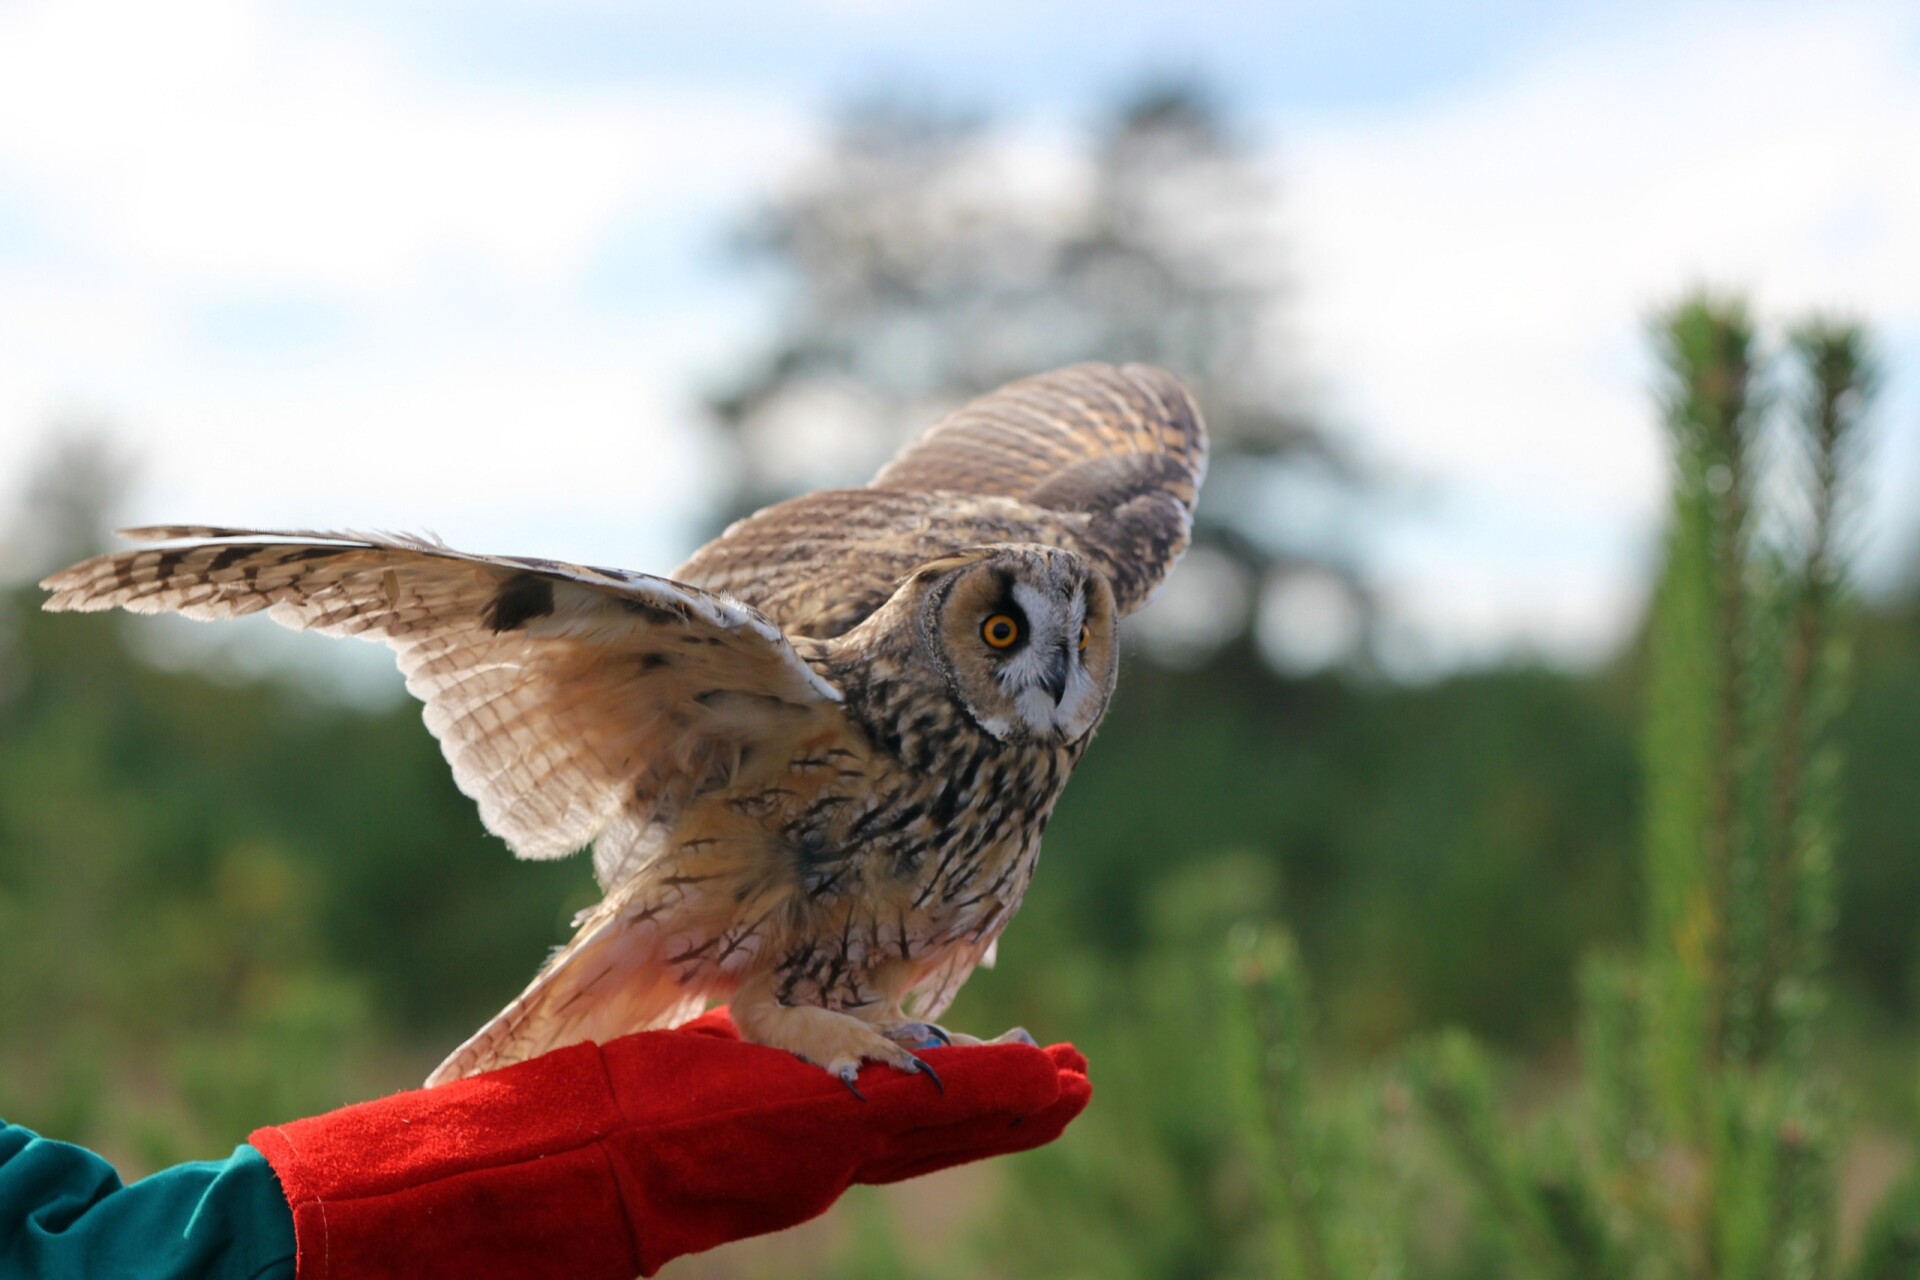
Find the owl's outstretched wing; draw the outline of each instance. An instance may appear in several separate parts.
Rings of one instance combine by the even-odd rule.
[[[1017,381],[975,400],[936,424],[889,462],[865,488],[821,491],[770,507],[734,525],[692,557],[674,576],[740,596],[795,634],[826,637],[842,633],[874,611],[912,568],[964,547],[1011,541],[1063,546],[1086,556],[1108,577],[1122,615],[1143,605],[1186,547],[1208,453],[1204,425],[1191,395],[1175,376],[1149,366],[1084,364]]]
[[[646,859],[654,826],[690,796],[731,776],[747,749],[810,732],[841,695],[802,661],[779,629],[760,613],[733,600],[665,579],[543,560],[472,555],[416,538],[173,526],[129,531],[129,537],[186,542],[98,556],[45,579],[49,611],[173,612],[201,620],[263,612],[287,627],[382,640],[391,647],[463,791],[478,802],[483,822],[523,857],[546,858],[568,854],[599,836],[594,863],[603,883],[622,878]]]

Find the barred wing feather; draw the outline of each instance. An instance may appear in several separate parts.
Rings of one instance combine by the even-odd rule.
[[[606,831],[615,843],[596,849],[596,870],[607,884],[629,875],[647,855],[649,833],[690,795],[725,779],[747,748],[806,732],[822,715],[835,715],[840,693],[808,667],[768,618],[733,599],[657,577],[538,559],[467,554],[418,537],[163,526],[129,531],[129,537],[175,543],[96,557],[45,579],[48,610],[166,612],[210,620],[261,612],[292,628],[381,640],[391,647],[463,791],[478,802],[484,823],[524,858],[564,856]]]

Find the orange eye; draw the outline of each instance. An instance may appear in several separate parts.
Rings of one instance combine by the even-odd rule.
[[[1018,640],[1020,633],[1019,623],[1008,614],[995,614],[986,619],[982,628],[982,636],[990,646],[999,649],[1006,649]]]
[[[1078,641],[1078,649],[1083,652],[1089,646],[1091,635],[1090,626],[1083,624]]]

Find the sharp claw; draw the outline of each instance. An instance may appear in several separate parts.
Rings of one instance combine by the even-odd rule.
[[[940,1077],[930,1064],[917,1057],[912,1059],[913,1068],[916,1072],[928,1075],[940,1093],[944,1095],[944,1085]]]
[[[859,1089],[856,1082],[858,1073],[857,1064],[844,1067],[836,1074],[841,1081],[856,1098],[864,1102],[867,1100],[865,1096]]]
[[[1004,1032],[992,1042],[998,1044],[1016,1043],[1032,1047],[1038,1047],[1035,1039],[1024,1027],[1014,1027]]]

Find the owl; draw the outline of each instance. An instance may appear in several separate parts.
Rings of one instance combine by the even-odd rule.
[[[1187,545],[1207,454],[1201,414],[1180,381],[1156,368],[1086,364],[1011,383],[941,419],[862,487],[821,491],[768,507],[730,527],[667,578],[548,560],[466,554],[427,538],[173,525],[133,530],[126,536],[167,544],[96,557],[45,579],[48,610],[167,612],[208,620],[262,611],[288,627],[381,640],[390,646],[463,791],[477,801],[483,822],[523,858],[557,858],[588,846],[603,895],[521,995],[445,1059],[429,1085],[515,1062],[570,1043],[674,1025],[724,999],[744,1039],[786,1050],[856,1086],[863,1062],[926,1070],[912,1049],[959,1039],[935,1023],[975,967],[986,963],[1027,890],[1051,810],[1105,712],[1116,681],[1116,623],[1144,603]]]

